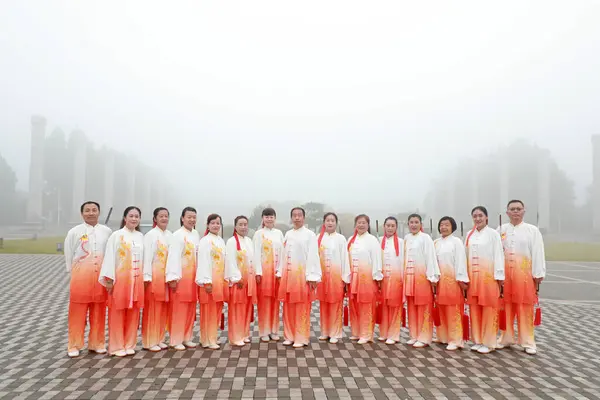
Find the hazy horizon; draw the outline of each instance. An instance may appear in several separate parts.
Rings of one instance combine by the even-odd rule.
[[[390,207],[421,208],[433,180],[466,157],[483,156],[521,137],[549,150],[556,162],[576,184],[577,203],[583,202],[592,178],[590,135],[600,133],[600,116],[595,109],[600,100],[600,82],[597,78],[600,61],[600,4],[529,1],[510,1],[494,5],[473,1],[451,4],[440,1],[420,3],[389,1],[306,1],[298,5],[274,1],[234,2],[207,1],[170,4],[137,1],[88,3],[30,1],[6,3],[0,21],[5,34],[0,43],[0,86],[0,152],[18,174],[18,188],[27,191],[31,114],[47,118],[47,135],[59,126],[67,135],[78,127],[98,146],[107,145],[162,169],[187,202],[249,208],[264,200],[325,202],[341,210]]]

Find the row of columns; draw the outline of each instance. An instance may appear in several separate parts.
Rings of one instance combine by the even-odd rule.
[[[538,203],[537,207],[539,220],[538,225],[540,229],[548,229],[550,225],[550,158],[549,154],[546,150],[540,158],[537,170],[538,188]],[[498,165],[499,169],[499,194],[500,208],[498,211],[501,215],[506,211],[505,207],[510,198],[510,166],[508,160],[500,160]],[[472,160],[469,167],[468,188],[470,200],[470,204],[474,206],[480,204],[479,181],[479,169],[476,161]],[[452,170],[446,181],[445,190],[441,190],[445,193],[445,209],[451,215],[455,214],[456,208],[455,204],[457,185],[456,172]],[[596,202],[597,205],[600,210],[600,202]],[[436,218],[441,217],[434,212]],[[598,175],[600,179],[600,169]]]
[[[91,199],[86,196],[86,179],[88,142],[83,132],[77,129],[71,133],[71,142],[74,148],[73,165],[72,163],[73,182],[71,194],[62,194],[72,196],[73,209],[70,215],[72,221],[80,221],[80,214],[79,205],[88,200],[96,200],[100,202],[104,211],[115,205],[115,163],[116,159],[115,152],[110,149],[103,149],[103,166],[97,166],[103,169],[104,182],[95,183],[103,187],[103,199]],[[44,117],[34,115],[31,120],[31,154],[29,180],[29,192],[27,212],[27,221],[32,222],[39,222],[43,219],[44,165],[44,153],[46,130],[46,121]],[[151,219],[151,207],[163,205],[164,197],[164,187],[160,186],[154,188],[152,184],[154,177],[150,171],[142,171],[142,167],[134,158],[130,156],[124,177],[127,181],[127,190],[125,198],[128,205],[136,205],[142,209],[144,220]],[[136,191],[136,186],[139,182],[141,190]]]

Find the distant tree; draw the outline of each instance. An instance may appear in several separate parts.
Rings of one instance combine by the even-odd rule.
[[[292,227],[286,224],[281,223],[277,223],[275,226],[275,228],[280,230],[284,234]]]
[[[19,217],[19,213],[16,212],[17,202],[16,186],[17,180],[16,174],[5,159],[0,154],[0,204],[2,205],[0,208],[0,224],[6,224],[18,222]]]
[[[354,221],[355,215],[348,213],[342,213],[338,215],[338,231],[341,230],[341,234],[346,237],[351,237],[354,231]]]
[[[305,224],[309,229],[314,230],[322,226],[322,219],[325,212],[325,204],[316,202],[308,202],[300,206],[305,209],[306,215],[305,220]]]
[[[59,127],[51,132],[45,139],[44,148],[44,183],[43,214],[47,215],[51,214],[53,219],[57,218],[57,210],[60,209],[62,219],[72,209],[72,178],[73,174],[72,157],[68,149],[64,133]]]
[[[264,208],[271,207],[271,205],[262,203],[256,206],[255,206],[250,216],[249,217],[248,225],[251,229],[255,230],[261,227],[262,221],[262,212]]]

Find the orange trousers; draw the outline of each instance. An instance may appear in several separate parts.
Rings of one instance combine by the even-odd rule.
[[[136,301],[132,308],[118,310],[116,307],[109,307],[108,317],[109,331],[109,346],[108,351],[111,355],[120,350],[127,350],[135,348],[137,341],[137,335],[140,319],[140,310],[139,305]]]
[[[398,306],[394,307],[392,306],[382,305],[382,322],[379,327],[380,331],[380,337],[393,340],[397,342],[400,341],[400,336],[402,324],[402,314],[403,306]]]
[[[262,337],[271,334],[278,334],[279,328],[279,317],[280,301],[273,297],[263,296],[259,294],[257,307],[258,315],[259,335]]]
[[[68,314],[68,351],[81,350],[84,345],[84,336],[88,312],[89,310],[89,317],[90,329],[88,339],[88,349],[93,351],[105,348],[105,331],[106,309],[106,302],[96,303],[78,303],[70,302]]]
[[[231,301],[228,305],[228,338],[230,343],[238,343],[250,337],[250,326],[252,315],[254,310],[252,302],[242,303],[232,303]]]
[[[514,320],[517,319],[518,335],[518,344],[525,348],[531,348],[536,349],[536,346],[534,334],[534,306],[528,304],[506,303],[505,307],[507,322],[507,331],[500,331],[500,336],[499,343],[503,345],[510,345],[514,344]]]
[[[496,348],[497,343],[498,321],[498,308],[494,307],[475,305],[470,305],[469,307],[471,324],[471,336],[474,343],[483,345],[492,350]]]
[[[284,339],[295,343],[300,343],[305,345],[309,345],[310,335],[310,314],[312,305],[312,301],[306,300],[308,301],[295,303],[283,302],[283,315],[284,335]]]
[[[221,319],[223,306],[223,302],[216,302],[211,300],[208,303],[200,304],[200,341],[202,346],[205,347],[218,344],[218,331]]]
[[[168,302],[160,301],[155,300],[150,284],[146,288],[144,299],[145,302],[142,314],[142,344],[144,349],[148,349],[161,343],[164,342],[166,333],[168,314]]]
[[[432,304],[422,305],[414,305],[414,296],[407,296],[407,306],[409,333],[411,338],[425,344],[431,344],[433,337],[433,331]]]
[[[462,303],[457,305],[438,305],[439,309],[441,324],[436,330],[437,338],[440,342],[448,344],[453,344],[460,348],[464,347],[462,320],[462,315],[464,307]]]
[[[177,300],[177,296],[171,296],[168,305],[168,312],[167,323],[170,339],[169,345],[172,347],[192,340],[193,328],[196,317],[196,302],[182,302]]]
[[[375,321],[375,315],[376,305],[375,301],[368,303],[360,303],[356,301],[356,297],[352,296],[349,300],[349,307],[350,321],[352,336],[371,341],[373,340]]]
[[[331,338],[342,338],[343,320],[342,322],[343,301],[335,302],[331,303],[323,301],[320,301],[320,315],[321,335]]]

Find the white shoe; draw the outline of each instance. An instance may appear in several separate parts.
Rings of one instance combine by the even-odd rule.
[[[530,355],[535,355],[537,352],[538,351],[534,348],[528,348],[530,347],[526,348],[525,347],[525,352]]]
[[[127,352],[124,350],[119,350],[114,353],[111,355],[118,357],[123,357],[127,356]]]
[[[406,342],[407,345],[411,345],[411,346],[415,344],[418,341],[415,339],[411,339]]]
[[[506,346],[502,344],[497,344],[496,346],[496,350],[501,350],[508,346]]]
[[[386,341],[386,338],[382,337],[379,337],[378,340],[384,342]]]
[[[478,353],[483,354],[487,354],[491,352],[491,351],[487,346],[483,345],[477,350]]]
[[[447,345],[446,350],[450,351],[454,351],[458,349],[458,346],[455,344],[448,344],[448,347]]]
[[[245,343],[244,341],[240,341],[238,342],[229,343],[233,346],[242,347],[246,344]]]
[[[414,349],[415,348],[423,348],[428,346],[428,344],[418,341],[413,344]]]
[[[168,349],[168,345],[162,342],[161,341],[158,345],[161,349],[162,350]]]
[[[285,340],[283,343],[284,346],[289,346],[293,344],[294,343],[290,340]]]
[[[244,341],[244,343],[251,343],[251,339],[250,338],[246,338],[242,341]]]
[[[216,344],[211,344],[213,345],[210,345],[209,344],[208,349],[212,350],[216,350],[220,349],[220,346]]]
[[[357,344],[363,345],[368,343],[371,342],[367,339],[362,338],[358,340]]]
[[[125,351],[127,356],[128,355],[133,355],[135,354],[135,350],[133,349],[127,349]]]
[[[475,344],[469,348],[471,349],[469,350],[473,351],[477,351],[483,346],[480,344]]]
[[[90,349],[90,351],[95,352],[97,354],[106,354],[107,352],[108,351],[104,348],[100,348],[98,349]]]
[[[177,351],[182,351],[186,350],[186,348],[183,344],[179,344],[172,347]]]
[[[340,341],[336,338],[331,338],[329,341],[329,343],[334,344],[336,344]]]
[[[158,345],[154,345],[156,346],[153,346],[148,349],[147,350],[151,352],[158,352],[162,350],[160,346]]]
[[[318,339],[318,340],[323,341],[325,341],[329,339],[329,337],[327,336],[320,336]]]
[[[354,340],[359,340],[359,337],[355,336],[351,336],[350,339],[351,340],[356,341]]]
[[[79,350],[72,350],[74,351],[69,351],[68,354],[69,357],[72,358],[78,357],[80,354]]]
[[[184,341],[183,344],[186,348],[196,348],[197,346],[197,344],[191,341]]]
[[[396,341],[395,341],[391,339],[387,339],[385,342],[386,345],[392,345],[396,344]]]
[[[300,343],[294,343],[292,347],[295,348],[301,348],[305,346],[304,344]]]
[[[271,334],[269,335],[271,340],[275,341],[279,341],[280,339],[280,337],[276,334]]]
[[[268,342],[270,341],[270,337],[268,336],[263,336],[262,338],[261,336],[261,341],[264,342]]]

